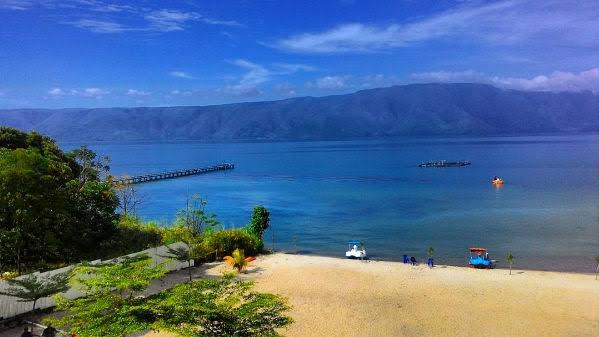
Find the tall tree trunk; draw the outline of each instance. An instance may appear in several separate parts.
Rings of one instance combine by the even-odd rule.
[[[510,263],[509,274],[510,276],[512,272],[512,263]]]
[[[191,284],[192,280],[192,275],[191,264],[191,260],[188,260],[188,267],[189,281]]]
[[[34,299],[33,302],[32,311],[35,311],[37,299]]]
[[[598,279],[599,269],[599,261],[597,264],[596,273],[595,272],[596,276],[595,278],[596,280]]]

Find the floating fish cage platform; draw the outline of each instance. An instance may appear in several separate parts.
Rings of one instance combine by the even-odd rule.
[[[425,162],[418,165],[418,167],[425,168],[431,167],[435,168],[456,167],[460,167],[467,166],[471,164],[469,161],[452,161],[440,160],[442,161],[437,161]]]

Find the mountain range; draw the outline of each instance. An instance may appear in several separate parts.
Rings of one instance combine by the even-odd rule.
[[[483,84],[462,83],[446,84],[431,83],[406,85],[364,90],[349,94],[320,97],[302,97],[271,101],[202,106],[114,108],[24,109],[0,109],[0,125],[38,131],[62,141],[150,140],[154,141],[177,140],[226,141],[249,140],[307,140],[399,136],[476,135],[507,135],[549,133],[599,132],[599,95],[589,92],[534,92],[502,89]]]

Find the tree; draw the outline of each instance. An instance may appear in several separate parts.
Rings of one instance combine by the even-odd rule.
[[[107,156],[97,157],[96,153],[91,150],[86,146],[81,146],[81,147],[72,151],[70,155],[80,166],[79,174],[78,178],[81,183],[84,184],[88,181],[93,180],[105,179],[108,175],[110,168],[110,160]]]
[[[3,268],[17,270],[20,274],[23,268],[28,269],[43,267],[49,263],[62,263],[92,257],[96,254],[98,244],[113,234],[116,228],[116,215],[114,211],[118,202],[110,184],[98,179],[97,166],[81,166],[78,161],[85,163],[95,160],[95,154],[86,149],[85,156],[65,153],[61,151],[53,140],[33,132],[26,133],[10,128],[0,128],[0,247],[0,260],[4,264]]]
[[[136,216],[138,207],[145,201],[146,197],[145,195],[140,193],[134,184],[123,184],[115,186],[116,194],[119,201],[119,207],[122,215],[127,216],[131,215]]]
[[[37,301],[42,298],[48,297],[68,290],[68,273],[62,273],[44,278],[31,274],[19,279],[10,279],[6,281],[11,287],[4,291],[0,291],[1,295],[11,296],[20,298],[19,302],[33,302],[32,311],[35,310]]]
[[[596,257],[595,258],[595,262],[597,266],[596,267],[596,273],[595,271],[596,280],[597,280],[599,272],[599,256],[598,256]]]
[[[261,239],[263,238],[263,234],[269,226],[270,222],[270,212],[263,206],[259,205],[254,207],[250,222],[247,226],[248,231],[256,235]]]
[[[220,224],[215,214],[208,214],[206,210],[207,200],[202,198],[198,195],[194,195],[186,199],[186,207],[177,213],[177,224],[183,225],[190,231],[199,236],[205,231],[211,231]]]
[[[235,249],[232,254],[231,256],[225,256],[224,259],[227,263],[237,270],[240,274],[244,268],[251,262],[255,260],[255,258],[253,257],[245,257],[244,252],[244,251],[239,249]]]
[[[139,304],[144,302],[143,297],[139,298],[132,296],[136,293],[146,290],[152,281],[161,277],[167,272],[164,266],[168,261],[154,266],[153,260],[146,255],[142,254],[134,256],[121,258],[107,263],[93,265],[87,264],[81,265],[75,268],[70,283],[85,294],[86,296],[76,299],[70,300],[60,296],[56,297],[57,310],[66,312],[60,317],[50,317],[45,320],[59,327],[69,328],[80,337],[119,337],[148,329],[151,317],[145,317],[143,312],[139,310]]]
[[[129,280],[145,274],[141,279],[150,279],[159,275],[147,262],[148,257],[138,256],[129,259],[95,267],[94,273],[87,273],[73,277],[71,281],[78,284],[89,277],[89,282],[82,287],[87,296],[71,300],[57,295],[57,309],[65,313],[59,317],[48,317],[43,320],[58,327],[67,328],[81,337],[118,337],[137,333],[150,329],[174,332],[183,336],[213,337],[220,336],[255,337],[269,336],[273,337],[280,336],[275,329],[282,328],[293,321],[284,314],[290,309],[286,300],[280,296],[252,291],[253,282],[234,282],[228,279],[206,279],[178,285],[151,296],[127,296],[128,290],[121,294],[120,289],[146,289],[148,283],[144,282],[145,286],[135,283],[132,288]],[[87,272],[88,266],[81,266],[79,271]]]
[[[130,299],[137,292],[145,290],[150,284],[152,280],[162,277],[166,273],[165,264],[169,262],[167,260],[155,266],[152,259],[144,254],[140,254],[132,256],[126,256],[106,263],[96,264],[83,264],[76,267],[73,272],[75,276],[71,280],[71,284],[85,294],[92,295],[104,292],[111,292],[115,290],[121,295]]]
[[[433,247],[431,245],[427,250],[427,254],[429,258],[433,258],[434,256],[434,252],[435,252]]]
[[[509,275],[511,275],[513,262],[514,262],[514,257],[511,252],[509,252],[506,258],[506,259],[509,264]]]
[[[192,275],[191,262],[194,258],[190,245],[186,242],[186,246],[181,246],[174,248],[167,245],[166,247],[169,255],[161,257],[173,258],[180,262],[187,262],[188,266],[187,271],[188,269],[189,282],[192,282]]]

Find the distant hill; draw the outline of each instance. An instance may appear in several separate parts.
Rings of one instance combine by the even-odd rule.
[[[486,135],[599,131],[599,95],[588,92],[576,93],[529,92],[501,89],[481,84],[413,84],[365,90],[350,94],[321,97],[304,97],[275,101],[191,107],[66,109],[39,109],[0,110],[0,124],[45,133],[62,141],[125,140],[205,140],[210,141],[336,139],[367,137],[426,135]]]

